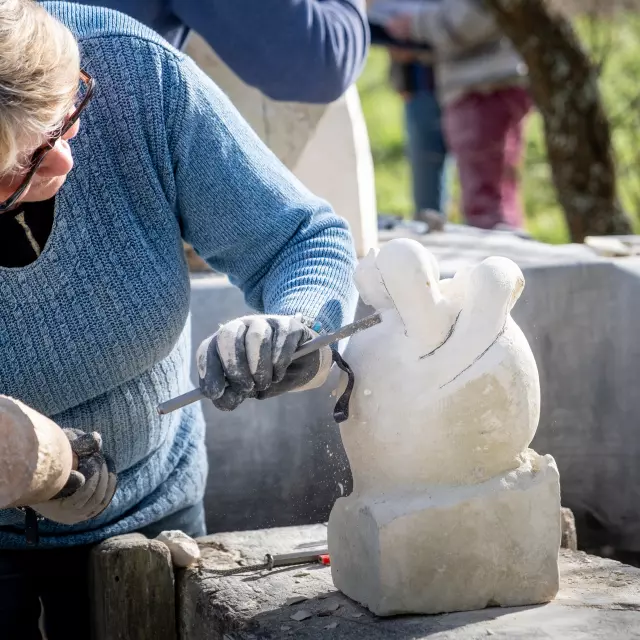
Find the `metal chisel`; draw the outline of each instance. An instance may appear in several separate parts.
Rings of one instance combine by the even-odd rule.
[[[306,355],[378,324],[382,321],[381,314],[377,312],[364,318],[344,326],[340,329],[332,334],[322,335],[315,338],[302,345],[294,354],[292,359],[295,360]],[[164,415],[205,398],[199,389],[193,389],[193,390],[158,405],[157,409],[159,414]]]

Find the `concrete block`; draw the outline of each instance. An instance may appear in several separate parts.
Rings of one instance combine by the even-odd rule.
[[[258,638],[309,640],[332,638],[351,640],[411,639],[416,640],[473,640],[480,638],[542,640],[629,640],[640,637],[640,570],[613,561],[565,550],[560,551],[561,588],[557,598],[547,605],[500,608],[433,616],[405,616],[397,618],[378,618],[337,591],[332,582],[330,570],[316,565],[300,566],[271,571],[250,571],[233,574],[229,570],[238,570],[241,566],[261,562],[265,553],[283,553],[303,549],[316,549],[326,544],[326,529],[323,525],[223,534],[200,539],[203,561],[198,568],[185,570],[178,578],[180,640],[254,640]]]
[[[112,538],[98,545],[92,550],[90,564],[92,611],[93,627],[92,640],[176,640],[175,593],[174,576],[169,549],[162,543],[137,534],[131,534]]]

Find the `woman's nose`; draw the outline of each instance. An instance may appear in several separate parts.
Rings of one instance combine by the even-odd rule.
[[[73,125],[65,134],[63,137],[64,140],[70,140],[76,136],[79,130],[80,124],[80,119],[78,119]]]
[[[48,152],[38,170],[36,175],[42,178],[52,178],[65,175],[70,172],[73,167],[73,160],[69,146],[67,141],[61,139],[57,141],[54,147]]]
[[[38,171],[38,176],[45,178],[51,178],[65,175],[70,172],[73,167],[73,159],[68,141],[72,139],[78,133],[79,125],[79,121],[77,121],[54,146],[46,155]]]

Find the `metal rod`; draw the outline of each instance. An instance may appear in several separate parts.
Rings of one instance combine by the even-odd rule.
[[[158,405],[157,411],[160,415],[164,415],[183,407],[198,401],[204,399],[204,396],[199,389],[194,389]]]
[[[327,548],[310,551],[304,551],[292,553],[276,555],[267,554],[265,557],[265,562],[270,570],[277,567],[290,566],[300,564],[307,564],[317,562],[319,557],[324,555],[328,555],[329,552]]]
[[[306,355],[378,324],[382,321],[381,314],[377,312],[373,314],[344,326],[340,329],[332,334],[322,335],[310,340],[294,353],[292,360],[295,360]],[[186,393],[159,404],[157,408],[159,414],[164,415],[203,399],[205,397],[199,389],[194,389]]]

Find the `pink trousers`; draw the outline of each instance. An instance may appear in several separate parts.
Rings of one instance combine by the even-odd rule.
[[[490,93],[471,93],[445,107],[444,128],[449,149],[456,159],[461,185],[463,214],[467,224],[489,230],[500,223],[520,228],[524,221],[523,209],[519,193],[519,167],[523,151],[523,132],[525,119],[532,106],[532,101],[527,91],[520,87],[510,87]]]

